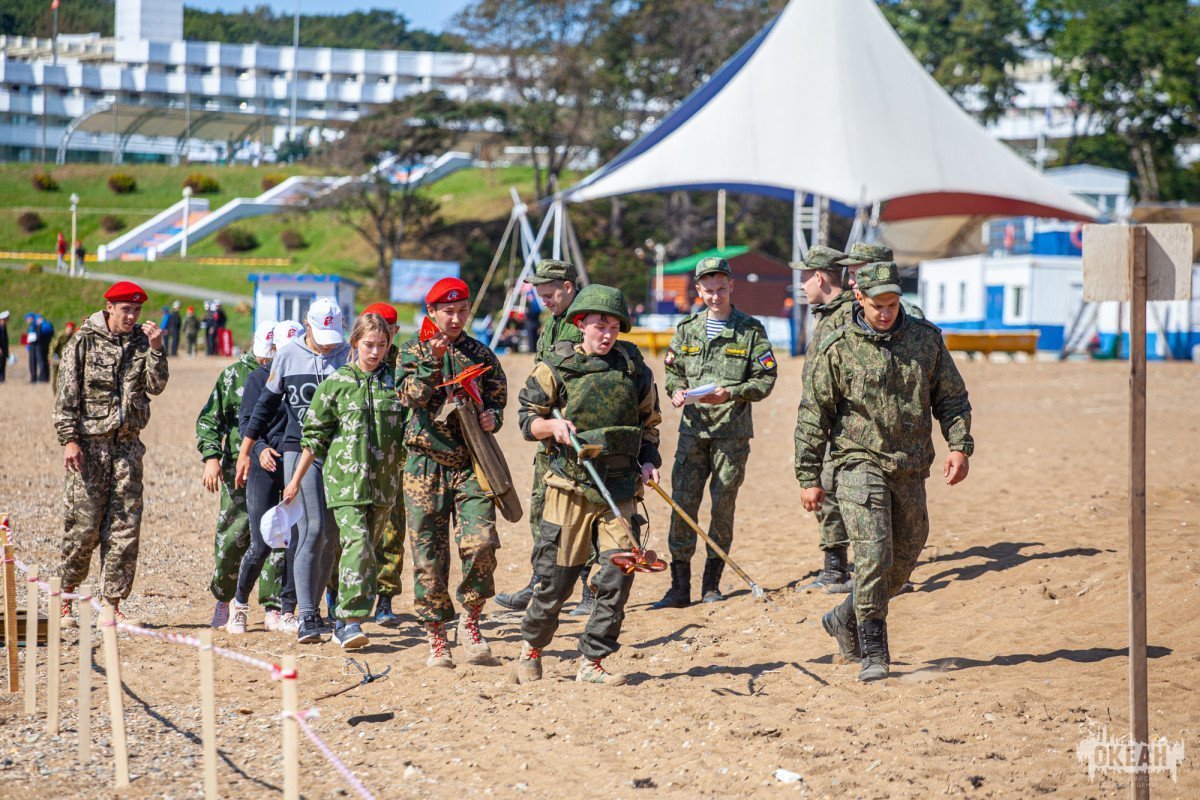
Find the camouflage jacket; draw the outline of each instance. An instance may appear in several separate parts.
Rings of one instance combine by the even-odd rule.
[[[230,469],[236,462],[242,438],[238,426],[244,387],[249,376],[260,367],[254,353],[247,353],[224,369],[218,377],[207,401],[196,419],[196,445],[203,461],[219,457],[223,469]]]
[[[59,363],[64,349],[67,343],[74,335],[75,331],[63,329],[57,332],[51,340],[49,350],[51,357],[52,363]]]
[[[98,311],[87,319],[63,349],[55,401],[54,424],[60,445],[77,442],[83,437],[114,433],[136,435],[147,425],[150,415],[150,395],[160,395],[168,382],[167,356],[164,351],[151,349],[146,335],[136,326],[130,334],[117,335],[109,332],[105,311]]]
[[[819,486],[822,463],[828,443],[832,460],[836,467],[866,461],[877,463],[886,474],[919,473],[926,475],[934,459],[931,416],[937,418],[950,449],[972,454],[974,443],[970,432],[971,410],[965,385],[936,325],[904,314],[892,331],[882,334],[867,329],[858,321],[858,311],[850,323],[835,330],[818,344],[800,405],[795,436],[795,472],[803,488]]]
[[[835,319],[841,318],[844,324],[845,318],[840,312],[850,307],[854,301],[854,292],[849,289],[843,289],[838,295],[827,303],[813,306],[812,312],[816,321],[808,347],[802,373],[802,384],[807,381],[817,346],[836,328]]]
[[[401,491],[402,455],[401,440],[404,434],[404,409],[396,392],[393,372],[385,364],[372,373],[365,373],[355,362],[340,367],[317,387],[303,423],[301,446],[312,451],[318,459],[324,458],[323,477],[328,507],[362,505],[393,505],[399,501]]]
[[[568,318],[569,313],[565,312],[561,315],[551,315],[541,331],[536,346],[535,363],[544,361],[558,342],[563,341],[578,343],[582,341],[582,335],[580,331]]]
[[[717,405],[697,404],[684,406],[679,433],[705,438],[752,438],[753,430],[750,404],[768,396],[774,387],[778,368],[763,325],[756,319],[734,308],[722,332],[710,342],[706,334],[707,310],[688,317],[678,325],[665,359],[666,372],[665,389],[670,398],[678,391],[713,383],[730,391],[731,401]]]
[[[845,289],[840,297],[847,295],[846,300],[837,305],[822,321],[827,326],[823,329],[828,333],[850,322],[852,318],[852,310],[855,304],[854,293],[852,289]],[[920,307],[905,300],[901,299],[901,304],[907,316],[921,321],[926,317]],[[814,334],[813,342],[818,345],[825,337]],[[837,303],[838,299],[832,302]]]
[[[499,361],[493,352],[481,342],[464,333],[450,347],[440,362],[434,359],[430,347],[414,335],[400,347],[399,373],[402,377],[398,388],[403,404],[411,410],[411,416],[405,428],[405,445],[410,453],[420,453],[450,468],[464,468],[472,462],[456,418],[452,414],[438,419],[449,395],[447,389],[437,387],[472,364],[484,364],[492,368],[478,380],[485,410],[494,412],[498,431],[507,401],[507,380]]]

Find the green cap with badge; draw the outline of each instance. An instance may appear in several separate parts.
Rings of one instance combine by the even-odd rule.
[[[695,278],[698,279],[706,275],[716,273],[722,273],[732,278],[732,270],[727,260],[723,258],[714,256],[702,258],[698,263],[695,270]]]
[[[577,282],[577,268],[571,263],[555,259],[544,259],[539,261],[534,270],[533,276],[529,279],[529,283],[536,285],[557,281],[568,281]]]
[[[807,254],[803,260],[798,262],[791,262],[790,265],[793,269],[804,270],[839,271],[840,260],[845,258],[846,254],[833,248],[822,245],[815,245],[810,247]]]
[[[874,298],[886,293],[902,294],[898,265],[891,261],[869,263],[858,271],[856,278],[857,289],[869,297]]]
[[[843,266],[854,266],[876,262],[889,262],[894,261],[894,254],[892,249],[884,245],[861,242],[856,242],[850,249],[849,254],[837,263]]]

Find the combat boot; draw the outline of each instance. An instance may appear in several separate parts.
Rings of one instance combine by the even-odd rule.
[[[726,599],[720,590],[720,580],[725,564],[721,558],[708,558],[705,563],[702,581],[702,603],[711,603],[720,602]]]
[[[543,676],[541,660],[541,649],[534,647],[523,640],[521,653],[517,662],[517,679],[519,684],[523,684],[541,680]]]
[[[651,609],[684,608],[690,605],[690,587],[691,567],[690,562],[680,562],[672,561],[670,565],[671,579],[671,585],[667,592],[661,600],[651,605]]]
[[[828,593],[846,593],[852,590],[851,578],[848,570],[847,547],[842,546],[824,550],[824,565],[818,576],[807,588],[821,588]]]
[[[595,595],[589,584],[589,578],[592,567],[585,567],[580,575],[580,582],[582,586],[582,594],[580,602],[569,612],[569,616],[590,616],[595,607]]]
[[[858,628],[859,643],[861,650],[861,668],[858,677],[860,681],[868,682],[887,678],[890,673],[890,655],[888,651],[886,620],[865,620]]]
[[[628,680],[628,676],[623,673],[610,673],[603,667],[601,659],[594,659],[582,657],[575,681],[614,686],[624,685]]]
[[[521,589],[515,592],[495,595],[495,600],[500,606],[513,611],[524,611],[531,601],[534,590],[540,579],[537,574],[532,574],[529,583]]]
[[[455,668],[449,649],[449,644],[446,637],[444,623],[437,622],[435,623],[426,623],[425,627],[429,641],[430,653],[426,661],[427,667]]]
[[[129,625],[135,627],[141,627],[141,621],[135,618],[129,618],[119,608],[120,598],[106,598],[101,601],[102,608],[109,605],[113,609],[115,623]],[[99,626],[99,619],[96,624]]]
[[[473,607],[465,608],[458,618],[456,637],[456,643],[461,645],[465,643],[467,654],[467,663],[478,665],[492,665],[496,663],[489,645],[483,637],[479,627],[479,620],[484,603],[482,602]]]
[[[837,663],[849,663],[853,660],[860,660],[862,656],[858,633],[858,627],[854,607],[854,597],[852,593],[840,604],[823,615],[822,624],[827,633],[837,641],[838,649]]]

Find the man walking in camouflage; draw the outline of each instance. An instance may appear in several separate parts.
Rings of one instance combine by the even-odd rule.
[[[692,518],[696,516],[707,484],[711,495],[710,537],[728,553],[734,534],[734,514],[738,490],[743,481],[753,433],[751,405],[770,395],[778,369],[765,329],[758,320],[736,309],[732,304],[733,282],[731,267],[724,258],[710,257],[701,260],[695,270],[696,288],[706,310],[684,319],[678,326],[666,356],[666,390],[674,407],[683,409],[678,446],[672,470],[672,497]],[[696,545],[696,534],[677,517],[672,517],[669,535],[671,588],[652,608],[682,608],[690,604],[691,561]],[[721,602],[720,581],[725,562],[708,547],[701,588],[703,602]],[[691,404],[686,391],[711,385],[714,389]]]
[[[971,434],[971,410],[965,385],[935,325],[907,314],[900,303],[899,271],[893,262],[868,264],[860,270],[849,323],[833,331],[818,344],[804,388],[797,428],[796,472],[806,510],[815,511],[824,499],[820,473],[827,453],[834,466],[839,505],[854,551],[856,586],[844,602],[823,616],[824,629],[837,640],[841,658],[861,658],[860,681],[876,680],[888,677],[890,660],[887,629],[888,605],[910,576],[928,535],[925,483],[934,459],[931,416],[936,417],[951,451],[942,471],[951,486],[965,480],[974,444]]]
[[[117,605],[130,594],[136,567],[143,504],[142,461],[145,450],[139,435],[151,417],[149,396],[163,393],[169,375],[162,330],[152,321],[136,325],[147,294],[135,284],[122,280],[105,292],[106,308],[90,316],[63,349],[53,422],[59,443],[64,447],[64,534],[59,572],[64,590],[73,592],[87,576],[93,551],[100,546],[100,593],[104,603],[112,607],[119,621],[127,621]],[[62,603],[63,624],[74,626],[70,602]]]

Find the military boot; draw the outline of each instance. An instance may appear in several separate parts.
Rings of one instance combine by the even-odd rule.
[[[543,676],[541,660],[541,649],[534,647],[523,640],[521,653],[517,662],[517,679],[519,684],[523,684],[541,680]]]
[[[529,583],[521,589],[512,593],[499,594],[495,596],[496,603],[505,608],[514,611],[524,611],[531,601],[534,590],[540,579],[537,574],[532,574]]]
[[[690,605],[690,587],[691,567],[690,562],[680,562],[672,561],[670,565],[671,579],[671,586],[661,600],[651,605],[651,609],[684,608]]]
[[[848,568],[847,547],[842,546],[824,550],[824,566],[818,576],[807,588],[821,588],[828,593],[848,593],[852,588],[851,580]]]
[[[721,558],[708,558],[705,563],[702,581],[702,603],[711,603],[723,601],[725,597],[720,590],[720,580],[725,564]]]
[[[73,613],[73,601],[70,599],[63,599],[61,603],[60,627],[65,628],[78,628],[78,622]],[[62,591],[68,593],[75,593],[75,588],[63,586]]]
[[[580,665],[575,680],[579,682],[618,686],[627,683],[628,675],[621,673],[610,673],[603,667],[601,659],[591,659],[584,656],[580,661]]]
[[[460,614],[457,626],[456,643],[465,647],[467,654],[467,663],[478,665],[492,665],[496,663],[489,645],[483,637],[479,625],[480,616],[484,603],[480,602],[477,606],[465,608]]]
[[[580,575],[580,582],[582,586],[582,595],[580,601],[569,613],[570,616],[590,616],[595,606],[595,595],[589,584],[589,578],[592,567],[585,567]]]
[[[868,682],[887,678],[890,673],[890,655],[888,651],[886,620],[865,620],[858,628],[859,643],[861,650],[861,669],[858,677],[860,681]]]
[[[837,641],[839,651],[835,663],[848,663],[862,658],[862,652],[859,641],[858,628],[854,607],[854,596],[852,593],[840,604],[823,615],[822,624],[827,633]]]
[[[449,645],[446,636],[444,623],[437,622],[435,623],[426,623],[425,627],[428,639],[430,650],[426,663],[428,667],[454,668],[454,663],[449,650]]]

